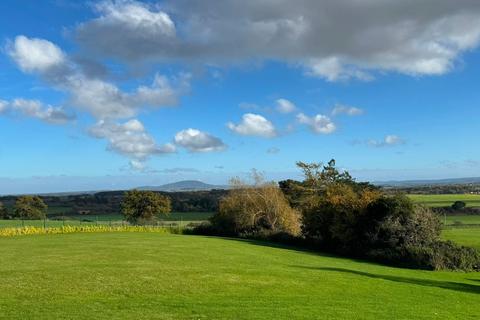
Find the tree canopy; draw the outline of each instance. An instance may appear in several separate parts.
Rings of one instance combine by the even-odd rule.
[[[48,207],[40,197],[36,196],[22,196],[17,198],[14,208],[14,218],[34,220],[39,219],[45,219]]]
[[[168,215],[171,210],[171,202],[169,197],[150,191],[145,191],[134,190],[130,191],[127,191],[121,204],[122,213],[127,221],[137,224],[148,223],[153,221],[158,217],[162,215]]]

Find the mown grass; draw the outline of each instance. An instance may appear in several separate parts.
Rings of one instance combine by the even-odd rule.
[[[480,319],[480,273],[433,272],[393,268],[365,262],[271,246],[266,243],[194,236],[153,234],[149,233],[109,233],[43,235],[7,238],[0,238],[0,318],[9,319],[327,319]]]
[[[425,205],[431,207],[447,207],[452,205],[456,201],[464,201],[468,207],[480,207],[480,195],[470,194],[445,194],[433,195],[411,194],[407,196],[409,196],[414,202]]]
[[[473,228],[448,228],[442,231],[442,237],[445,239],[451,240],[459,244],[476,248],[480,251],[480,227]]]

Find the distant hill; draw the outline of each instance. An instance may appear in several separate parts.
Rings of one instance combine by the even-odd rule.
[[[228,189],[228,186],[220,185],[214,185],[205,183],[200,181],[192,180],[184,180],[186,181],[181,181],[162,185],[158,186],[143,186],[136,189],[140,190],[161,191],[169,192],[188,191],[199,191],[203,190],[222,189]]]
[[[436,180],[416,180],[394,181],[386,181],[374,182],[375,186],[376,185],[387,187],[406,187],[434,185],[461,185],[476,184],[480,184],[480,177],[471,177],[469,178],[442,179]]]

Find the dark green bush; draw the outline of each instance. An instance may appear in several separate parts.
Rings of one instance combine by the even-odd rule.
[[[448,270],[471,271],[480,271],[480,255],[478,251],[472,248],[457,245],[450,241],[436,241],[426,246],[405,246],[393,248],[380,249],[372,250],[367,253],[367,257],[377,261],[389,263],[395,265],[412,268],[432,270]]]
[[[452,204],[452,209],[457,210],[464,210],[462,209],[466,208],[466,203],[462,201],[455,201],[453,205]]]

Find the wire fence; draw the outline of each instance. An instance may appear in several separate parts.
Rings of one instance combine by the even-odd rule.
[[[51,228],[66,226],[121,226],[138,225],[147,226],[170,227],[180,227],[182,228],[196,225],[201,222],[195,221],[185,221],[181,220],[175,221],[168,221],[158,220],[137,224],[133,224],[125,220],[113,219],[100,219],[95,216],[88,219],[73,219],[66,217],[50,219],[48,218],[40,220],[28,220],[20,219],[0,220],[0,228],[15,228],[28,227]]]

